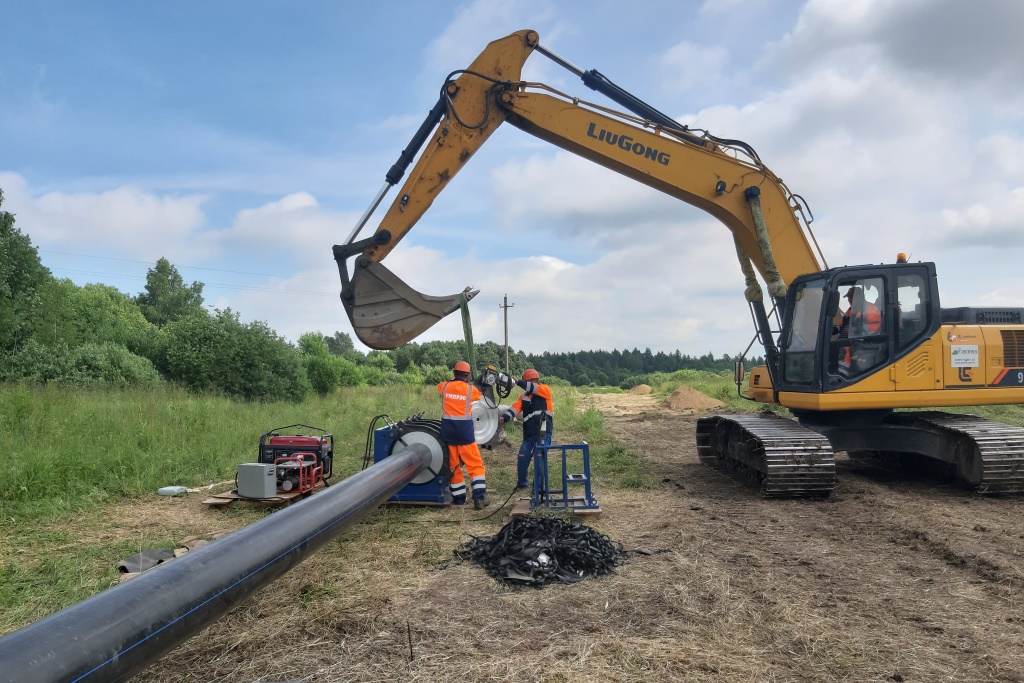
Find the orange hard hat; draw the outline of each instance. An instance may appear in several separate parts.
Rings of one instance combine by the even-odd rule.
[[[523,379],[528,381],[535,380],[539,379],[539,374],[536,370],[532,369],[526,369],[522,376]]]
[[[467,361],[458,361],[454,366],[454,372],[463,373],[470,373],[471,369]]]

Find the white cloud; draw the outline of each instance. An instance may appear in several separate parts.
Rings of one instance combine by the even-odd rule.
[[[932,234],[951,249],[967,250],[973,247],[985,246],[997,248],[1024,248],[1024,187],[1019,187],[1007,192],[999,192],[961,209],[946,209],[942,211],[943,225]]]
[[[556,12],[549,0],[526,0],[511,3],[500,0],[476,0],[458,10],[454,18],[445,29],[428,47],[427,66],[431,72],[446,74],[454,70],[467,68],[489,42],[502,38],[516,31],[528,29],[538,31],[543,45],[553,48],[557,43],[559,34],[564,30]],[[540,57],[530,57],[523,68],[523,79],[535,81],[550,81],[551,63]]]
[[[354,214],[337,214],[323,210],[311,193],[297,192],[255,208],[240,210],[231,226],[226,229],[209,232],[199,237],[199,241],[220,253],[230,252],[252,256],[272,254],[277,263],[308,263],[310,258],[330,260],[330,246],[344,240],[357,220]]]
[[[1019,30],[1024,23],[1024,4],[999,0],[978,0],[967,5],[957,0],[906,0],[896,3],[883,0],[851,0],[844,2],[829,0],[808,0],[794,28],[781,42],[773,56],[791,69],[804,65],[815,67],[826,62],[842,63],[853,50],[869,49],[894,70],[926,82],[922,87],[941,87],[952,92],[983,91],[989,99],[1020,101],[1021,86],[1024,82],[1024,62],[1021,58]]]
[[[547,156],[534,155],[522,161],[510,160],[493,170],[491,178],[491,189],[497,205],[502,207],[499,217],[512,240],[519,231],[565,234],[591,241],[617,240],[635,230],[637,224],[650,220],[665,219],[677,214],[678,202],[642,184],[627,179],[597,164],[567,152],[559,151]],[[614,239],[612,233],[619,233],[619,237]]]
[[[665,78],[671,81],[670,87],[677,92],[705,89],[710,86],[721,88],[726,77],[725,73],[729,60],[729,51],[721,45],[709,46],[699,45],[688,41],[684,41],[675,45],[665,52],[661,59],[662,66],[672,75]]]
[[[0,173],[0,185],[5,191],[5,209],[17,214],[18,226],[30,234],[35,243],[51,246],[79,244],[94,250],[137,256],[153,253],[155,244],[165,245],[168,250],[160,252],[170,257],[186,255],[189,238],[204,225],[203,204],[206,198],[202,195],[158,196],[127,186],[97,193],[68,193],[55,191],[36,195],[22,176],[12,173]]]

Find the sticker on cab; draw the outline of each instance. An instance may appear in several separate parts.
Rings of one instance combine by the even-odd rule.
[[[951,367],[971,368],[975,367],[979,367],[979,345],[955,344],[950,346],[950,353]]]

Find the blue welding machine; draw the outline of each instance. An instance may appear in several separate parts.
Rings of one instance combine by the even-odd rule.
[[[408,484],[390,498],[389,502],[409,504],[442,505],[447,503],[447,489],[450,477],[448,466],[448,450],[440,435],[440,419],[424,419],[421,413],[389,425],[373,430],[373,462],[377,463],[390,456],[398,454],[413,444],[423,444],[430,450],[431,456],[430,464]]]

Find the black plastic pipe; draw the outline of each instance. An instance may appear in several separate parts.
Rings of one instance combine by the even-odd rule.
[[[431,453],[424,444],[414,445],[296,504],[291,505],[237,531],[1,638],[0,645],[0,681],[26,683],[118,681],[133,675],[216,620],[264,586],[271,583],[374,510],[415,477],[431,461]]]

